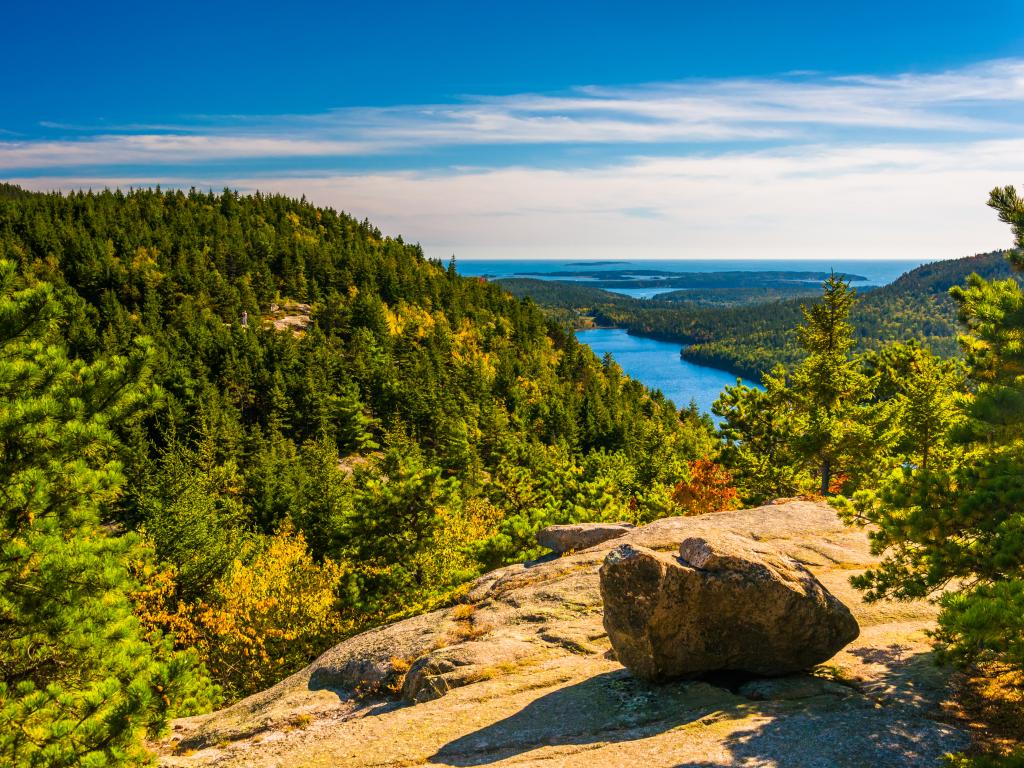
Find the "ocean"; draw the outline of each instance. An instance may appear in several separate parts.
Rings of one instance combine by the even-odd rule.
[[[620,261],[546,260],[457,260],[456,264],[459,274],[496,279],[514,277],[591,282],[594,278],[557,276],[550,273],[578,270],[620,270],[624,268],[661,270],[677,272],[762,271],[795,271],[834,272],[860,276],[867,279],[852,281],[853,286],[859,288],[876,287],[890,283],[903,274],[927,262],[919,260],[852,260],[848,259],[782,260],[636,260],[624,259]],[[617,288],[613,291],[637,298],[648,298],[674,288]]]

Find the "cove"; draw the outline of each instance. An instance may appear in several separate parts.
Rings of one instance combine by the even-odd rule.
[[[692,398],[702,411],[710,413],[712,404],[724,386],[736,384],[737,376],[721,370],[695,364],[680,357],[681,344],[631,335],[623,328],[576,330],[577,339],[588,345],[600,357],[609,352],[626,374],[653,389],[659,389],[679,408],[687,408]],[[746,381],[749,386],[754,382]]]

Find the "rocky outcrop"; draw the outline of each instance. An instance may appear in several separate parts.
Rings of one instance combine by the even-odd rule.
[[[599,572],[604,609],[603,624],[619,661],[639,677],[650,680],[700,676],[711,672],[726,671],[775,676],[808,670],[827,660],[859,635],[859,626],[848,608],[828,591],[806,568],[770,547],[729,533],[687,538],[681,543],[678,557],[631,544],[623,544],[609,552]]]
[[[635,527],[628,523],[581,523],[548,526],[537,533],[537,540],[540,545],[561,554],[567,552],[584,550],[610,540],[622,537]]]
[[[499,674],[504,670],[520,666],[530,658],[538,656],[538,648],[528,641],[511,638],[505,638],[495,641],[480,641],[463,643],[430,651],[415,661],[405,676],[401,694],[406,701],[421,703],[442,697],[454,689],[477,682]]]
[[[865,532],[844,527],[828,506],[795,500],[779,505],[700,516],[659,520],[588,549],[493,571],[475,580],[459,604],[349,638],[279,685],[212,714],[175,721],[170,736],[157,746],[160,764],[178,768],[221,767],[288,768],[436,765],[611,767],[639,763],[646,767],[776,765],[789,768],[848,767],[897,768],[932,764],[967,745],[965,730],[938,717],[938,705],[948,693],[947,672],[934,664],[926,631],[933,626],[934,607],[925,602],[863,604],[848,578],[874,562]],[[674,557],[684,540],[734,533],[755,548],[767,547],[802,564],[834,595],[850,606],[861,627],[860,637],[811,673],[771,679],[682,680],[652,685],[629,672],[616,659],[603,625],[598,571],[608,552],[623,542]]]

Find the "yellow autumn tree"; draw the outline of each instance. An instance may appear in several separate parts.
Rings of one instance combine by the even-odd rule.
[[[236,560],[214,587],[212,599],[194,604],[161,605],[161,599],[172,592],[170,584],[173,574],[157,574],[150,580],[151,588],[140,604],[143,621],[173,632],[179,645],[194,648],[211,675],[231,698],[237,698],[266,688],[301,668],[352,630],[350,622],[345,619],[339,599],[347,574],[345,567],[326,558],[321,564],[313,560],[303,536],[288,527],[267,539],[264,547],[248,562]]]

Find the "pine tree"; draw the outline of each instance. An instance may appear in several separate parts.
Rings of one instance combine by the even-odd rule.
[[[354,501],[354,509],[344,525],[344,534],[354,561],[364,566],[367,599],[394,602],[402,596],[416,597],[427,586],[424,582],[425,562],[442,520],[442,507],[450,501],[459,486],[456,480],[443,478],[440,467],[428,466],[412,444],[389,449],[382,459],[378,476],[361,477],[360,487]]]
[[[964,370],[960,361],[941,359],[924,350],[918,349],[907,369],[898,398],[898,431],[897,452],[902,457],[901,466],[911,465],[926,473],[938,465],[952,465],[959,448],[947,440],[949,430],[962,419],[957,407],[959,395],[965,391]]]
[[[943,428],[948,436],[941,462],[936,453],[919,451],[917,465],[905,465],[875,493],[858,493],[847,513],[854,519],[877,525],[872,535],[875,550],[886,555],[881,565],[855,580],[856,585],[868,591],[868,598],[911,598],[940,593],[939,637],[953,656],[962,660],[998,660],[1024,669],[1024,496],[1024,293],[1016,280],[987,281],[973,274],[966,287],[952,290],[969,333],[963,339],[970,385],[953,410],[944,406],[942,394],[948,384],[933,371],[911,390],[915,403],[908,427],[922,437],[926,421],[928,443]],[[1024,203],[1012,187],[993,190],[989,203],[1013,227],[1017,250],[1007,255],[1015,270],[1024,269]]]
[[[353,487],[352,476],[353,466],[339,463],[338,451],[333,442],[320,441],[304,443],[300,456],[302,471],[302,481],[296,501],[288,513],[291,522],[295,523],[304,534],[314,558],[320,560],[339,551],[338,542],[346,521],[352,511]]]
[[[797,330],[797,337],[808,355],[792,374],[791,388],[797,397],[797,408],[804,413],[806,422],[797,441],[798,448],[812,462],[819,480],[820,493],[825,496],[831,492],[833,475],[845,469],[844,460],[854,454],[854,446],[868,442],[870,425],[863,401],[868,395],[869,381],[851,352],[854,345],[853,328],[848,319],[856,298],[847,281],[833,274],[825,281],[822,301],[802,309],[804,322]]]
[[[13,264],[0,261],[0,744],[0,763],[13,766],[134,765],[148,761],[141,739],[159,734],[170,715],[195,711],[212,693],[196,673],[189,656],[171,653],[168,642],[155,633],[146,634],[133,614],[130,594],[136,587],[128,568],[129,560],[146,558],[136,536],[116,536],[101,526],[102,514],[119,495],[122,482],[115,429],[147,406],[154,392],[146,382],[149,349],[138,345],[130,358],[101,359],[90,364],[68,358],[64,349],[53,341],[57,308],[47,285],[19,287]]]
[[[822,301],[802,309],[804,321],[795,331],[806,356],[791,372],[781,365],[762,375],[763,391],[741,385],[726,388],[712,409],[723,421],[719,431],[725,442],[721,459],[732,474],[745,501],[758,502],[781,496],[815,492],[822,496],[870,484],[893,463],[897,435],[892,426],[895,405],[889,397],[880,399],[875,391],[882,377],[870,373],[871,363],[879,363],[880,357],[853,356],[854,338],[849,315],[856,299],[847,282],[834,274],[825,282]]]
[[[142,529],[160,561],[173,567],[175,575],[175,599],[190,601],[202,597],[250,545],[250,537],[245,530],[244,510],[239,497],[242,483],[235,461],[217,462],[213,437],[208,432],[200,436],[199,444],[193,449],[174,443],[168,447],[152,477],[138,493],[136,502],[143,521]]]
[[[358,386],[353,382],[349,381],[339,384],[339,392],[336,397],[334,418],[337,423],[337,442],[342,454],[354,453],[365,454],[380,447],[373,437],[374,419],[366,413],[366,409],[360,399]]]
[[[797,410],[794,393],[787,386],[785,369],[779,366],[763,376],[763,391],[740,383],[732,387],[726,387],[713,406],[713,412],[723,420],[719,431],[723,438],[722,461],[730,471],[742,497],[747,503],[759,503],[775,498],[792,496],[807,489],[811,481],[801,454],[794,448],[794,437],[804,429],[803,415]]]

